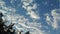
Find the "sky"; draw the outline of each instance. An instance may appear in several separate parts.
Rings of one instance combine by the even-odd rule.
[[[60,0],[0,0],[0,12],[1,12],[5,15],[2,17],[4,21],[6,21],[5,25],[8,26],[11,24],[16,24],[13,26],[13,30],[14,29],[18,31],[23,30],[23,33],[27,32],[25,31],[30,31],[30,34],[59,34],[60,32]]]

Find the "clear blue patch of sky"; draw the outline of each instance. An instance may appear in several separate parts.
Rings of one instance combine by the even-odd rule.
[[[50,10],[57,9],[59,8],[59,1],[57,0],[34,0],[38,3],[36,4],[39,4],[39,9],[40,15],[46,13],[50,13]]]

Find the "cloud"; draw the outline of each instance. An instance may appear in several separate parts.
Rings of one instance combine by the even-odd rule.
[[[53,28],[57,29],[59,26],[59,24],[60,20],[59,22],[60,18],[60,9],[55,9],[51,11],[52,15],[54,19],[52,25]]]
[[[23,2],[31,3],[35,0],[20,0]]]
[[[53,27],[53,29],[58,29],[60,25],[59,26],[60,22],[59,19],[60,21],[60,9],[53,9],[55,10],[51,10],[51,14],[52,15],[46,14],[45,13],[46,19],[47,24]],[[51,17],[52,16],[54,17]]]
[[[11,7],[7,7],[3,6],[2,9],[8,12],[15,13],[16,11],[16,9]]]
[[[27,13],[27,14],[31,16],[29,17],[35,18],[33,19],[37,19],[41,18],[37,15],[36,14],[36,13],[32,11]]]
[[[50,15],[48,13],[44,15],[46,16],[46,21],[48,25],[52,25],[52,21],[53,20],[52,17],[50,17]],[[51,19],[52,19],[52,20]]]
[[[49,14],[45,14],[46,18],[46,20],[47,24],[53,27],[53,29],[58,29],[60,25],[59,26],[60,22],[59,19],[60,21],[60,9],[53,9],[55,10],[51,10],[51,16]],[[52,15],[54,17],[51,17]]]
[[[1,12],[6,15],[7,14],[13,14],[17,11],[16,10],[15,8],[3,6],[0,10],[0,12]]]
[[[0,8],[0,12],[4,13],[2,14],[6,13],[6,11],[1,9]]]
[[[5,4],[5,2],[1,0],[0,1],[0,6],[4,6]]]
[[[29,4],[30,3],[24,2],[23,1],[24,6],[28,6]]]
[[[44,32],[40,31],[41,32],[39,33],[39,31],[35,31],[32,33],[30,34],[45,34]]]
[[[4,4],[5,6],[2,7],[2,9],[0,9],[0,12],[2,12],[5,15],[3,16],[4,17],[3,20],[5,20],[6,21],[6,23],[4,23],[7,26],[11,25],[11,24],[14,24],[13,29],[20,31],[20,30],[25,30],[26,28],[28,31],[29,29],[33,30],[31,31],[32,32],[32,34],[37,34],[38,33],[38,34],[46,34],[39,29],[39,28],[36,27],[38,27],[41,26],[42,27],[42,25],[40,24],[39,25],[37,24],[38,22],[34,21],[30,22],[28,18],[26,18],[23,15],[20,15],[20,14],[16,14],[16,9],[9,6],[8,7],[6,7],[6,4]],[[30,15],[30,16],[32,19],[39,19],[40,18],[39,15],[36,13],[36,11],[33,11],[33,9],[35,10],[35,9],[37,9],[37,5],[35,3],[34,4],[32,3],[33,2],[33,0],[30,0],[28,1],[28,0],[25,0],[23,1],[24,4],[23,4],[23,8],[27,10],[27,15]],[[36,24],[32,24],[32,25],[27,25],[31,23],[36,23]],[[28,5],[32,4],[32,6],[28,6]],[[25,23],[28,23],[28,24]],[[21,29],[19,30],[19,29]],[[25,2],[25,3],[24,2]],[[39,22],[40,23],[40,22]],[[33,31],[33,32],[32,31]],[[35,33],[34,32],[35,32]]]
[[[30,15],[31,18],[33,18],[33,19],[39,19],[40,17],[38,16],[38,14],[36,14],[36,11],[33,11],[37,9],[37,4],[34,3],[34,4],[32,2],[34,2],[34,0],[21,0],[23,5],[22,6],[23,8],[26,9],[27,12],[27,15]],[[30,6],[30,4],[33,6]],[[34,10],[33,9],[34,9]]]

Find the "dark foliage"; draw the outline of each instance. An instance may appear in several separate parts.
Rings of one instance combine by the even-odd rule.
[[[11,30],[13,25],[8,26],[7,28],[8,28],[6,32],[4,26],[6,27],[4,24],[2,17],[3,17],[3,15],[0,11],[0,34],[14,34],[14,30],[12,33],[10,30],[10,28]]]
[[[0,34],[15,34],[15,30],[12,29],[12,27],[14,24],[9,25],[7,28],[6,24],[5,26],[2,18],[3,16],[3,15],[0,11]],[[29,34],[29,31],[25,33],[25,34]],[[22,31],[18,34],[22,34],[20,33],[24,31]],[[11,32],[11,30],[12,30],[12,31]]]

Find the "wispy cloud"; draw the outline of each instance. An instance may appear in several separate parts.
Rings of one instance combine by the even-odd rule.
[[[57,29],[59,26],[60,25],[58,25],[60,21],[59,22],[60,18],[60,9],[54,9],[56,10],[52,10],[51,12],[54,19],[52,24],[53,28]]]
[[[29,20],[29,19],[24,17],[23,15],[20,15],[20,14],[15,14],[16,11],[16,9],[9,6],[9,7],[6,7],[6,5],[3,3],[3,5],[5,5],[5,6],[2,7],[2,9],[0,9],[0,12],[2,12],[5,15],[3,16],[4,17],[3,20],[6,20],[6,23],[5,24],[7,26],[11,25],[11,24],[14,24],[13,29],[18,30],[18,31],[27,29],[27,28],[31,30],[31,34],[37,34],[38,33],[38,34],[45,34],[46,33],[39,29],[41,27],[43,26],[41,24],[37,24],[38,23],[37,21],[33,21],[31,22]],[[33,11],[37,9],[37,4],[36,3],[31,3],[34,2],[34,0],[22,0],[22,3],[23,3],[22,7],[27,10],[27,13],[25,14],[30,15],[30,16],[32,19],[37,19],[37,20],[40,19],[40,16],[36,13],[36,11]],[[49,18],[49,16],[47,16],[47,19],[49,21],[50,19],[48,19]],[[31,4],[32,6],[29,6]],[[31,26],[31,23],[33,23]],[[36,23],[35,25],[34,23]],[[39,27],[39,28],[36,27]],[[19,30],[19,29],[21,29]],[[32,32],[32,31],[34,31]],[[39,22],[40,23],[40,22]],[[28,23],[28,24],[27,24]]]
[[[0,6],[4,6],[5,4],[5,2],[1,0],[0,1]]]
[[[27,15],[30,15],[30,17],[35,19],[39,19],[40,17],[38,16],[38,14],[36,14],[36,11],[33,11],[37,9],[37,4],[36,3],[33,4],[32,2],[34,2],[34,0],[22,0],[22,3],[23,4],[22,6],[24,9],[26,9],[27,12]],[[30,4],[33,6],[30,6]],[[33,10],[33,9],[35,9]]]
[[[46,20],[47,24],[53,27],[53,29],[58,29],[59,28],[59,24],[60,20],[59,22],[60,18],[60,9],[55,9],[51,11],[51,16],[54,16],[52,17],[51,18],[49,14],[46,14]]]

